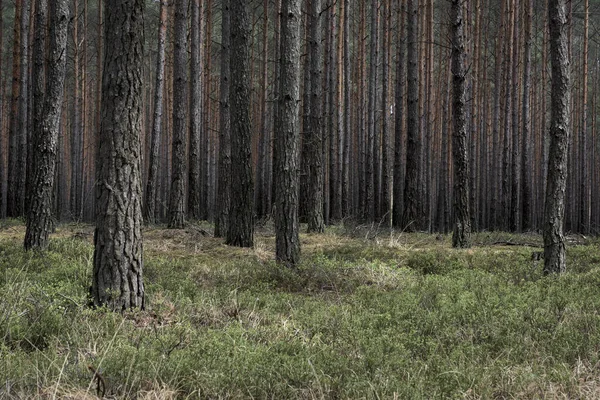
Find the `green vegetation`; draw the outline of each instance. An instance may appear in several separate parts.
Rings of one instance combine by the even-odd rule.
[[[322,235],[303,235],[303,263],[296,272],[280,268],[273,263],[274,238],[268,232],[258,235],[254,250],[231,248],[204,234],[205,226],[180,230],[146,229],[145,273],[149,310],[122,314],[87,307],[93,251],[90,226],[64,226],[53,237],[47,254],[26,253],[22,250],[23,226],[10,224],[0,227],[0,397],[95,399],[98,380],[88,366],[98,370],[106,383],[106,398],[258,398],[291,399],[333,398],[406,399],[456,398],[594,398],[600,396],[600,243],[582,238],[568,247],[569,272],[563,276],[542,277],[542,262],[533,262],[530,254],[540,248],[512,245],[516,243],[540,244],[538,235],[479,234],[474,236],[474,249],[451,250],[449,236],[357,232],[335,227]]]

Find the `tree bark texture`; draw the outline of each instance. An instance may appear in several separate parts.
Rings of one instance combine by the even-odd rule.
[[[201,74],[202,68],[201,61],[202,41],[200,29],[200,21],[202,9],[201,4],[201,0],[192,0],[191,37],[191,65],[190,69],[191,77],[190,115],[189,138],[189,164],[188,187],[188,212],[191,218],[196,219],[201,219],[203,215],[201,208],[201,191],[200,187],[201,183],[200,177],[201,171],[200,165],[202,161],[200,151],[201,143],[202,105]],[[208,153],[203,155],[208,158]]]
[[[323,164],[323,154],[322,150],[323,140],[322,107],[322,61],[323,57],[322,32],[321,0],[312,0],[309,15],[311,20],[309,37],[310,59],[310,107],[309,128],[305,132],[305,139],[307,143],[307,159],[309,173],[308,198],[308,232],[324,232],[323,201],[323,181],[324,177]]]
[[[173,128],[172,151],[172,175],[169,208],[169,228],[180,229],[184,227],[185,223],[186,168],[187,132],[186,126],[187,118],[188,93],[187,54],[187,10],[188,2],[184,0],[175,0],[174,43],[173,104]]]
[[[157,222],[158,211],[156,207],[157,197],[158,173],[160,158],[159,158],[161,135],[163,124],[164,94],[165,70],[165,50],[167,34],[168,10],[167,0],[161,0],[160,7],[160,17],[158,37],[158,50],[156,68],[156,77],[154,99],[154,107],[151,138],[148,175],[145,196],[145,200],[144,215],[146,223],[152,224]]]
[[[566,260],[563,224],[565,209],[565,191],[566,187],[568,151],[570,136],[570,61],[568,43],[568,28],[566,10],[566,0],[549,0],[548,4],[549,12],[550,52],[552,77],[551,82],[551,97],[550,142],[543,228],[544,246],[544,273],[560,273],[566,271]]]
[[[230,221],[227,234],[226,243],[230,245],[242,247],[253,247],[254,219],[254,208],[253,203],[254,191],[251,162],[251,127],[249,111],[250,101],[250,84],[249,80],[250,72],[249,59],[251,32],[247,7],[245,2],[232,1],[230,10],[231,14],[231,57],[230,62],[231,84],[230,93],[231,115],[231,149],[232,159]]]
[[[215,228],[214,237],[224,237],[228,231],[229,211],[231,200],[231,140],[230,107],[229,99],[230,91],[230,0],[223,0],[222,5],[222,22],[221,33],[222,41],[221,56],[220,97],[220,128],[219,151],[219,158],[216,213]]]
[[[105,0],[104,14],[105,18],[105,59],[103,71],[102,100],[102,126],[100,134],[97,166],[95,247],[92,292],[94,304],[98,306],[105,305],[114,310],[124,310],[132,308],[144,308],[144,286],[142,278],[143,264],[142,231],[141,151],[142,115],[142,83],[144,31],[144,0]]]
[[[34,119],[33,158],[35,162],[31,190],[29,196],[31,202],[27,222],[27,227],[24,244],[25,249],[37,248],[42,249],[47,246],[48,236],[53,227],[53,200],[55,171],[60,118],[63,99],[66,64],[66,49],[69,15],[68,0],[57,0],[50,5],[50,47],[48,61],[48,78],[45,85],[45,93],[42,112],[36,114]]]
[[[300,123],[299,115],[300,95],[300,28],[302,20],[300,0],[283,0],[282,5],[281,21],[280,78],[276,127],[275,146],[275,196],[276,254],[277,261],[288,266],[294,266],[299,262],[300,252],[298,209],[299,191],[299,155]]]
[[[454,180],[454,227],[452,241],[453,247],[466,248],[471,247],[471,223],[469,201],[469,161],[467,139],[466,98],[465,39],[465,29],[466,21],[463,16],[463,5],[462,0],[452,0],[451,11],[452,43],[453,104],[453,142]]]

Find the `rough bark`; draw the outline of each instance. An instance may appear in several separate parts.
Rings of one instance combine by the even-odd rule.
[[[366,208],[363,215],[370,221],[374,221],[376,216],[377,191],[376,166],[378,162],[378,146],[376,143],[377,130],[376,121],[376,116],[377,98],[376,100],[378,45],[378,16],[379,0],[371,0],[371,23],[370,40],[369,44],[370,48],[368,75],[368,119],[366,169]]]
[[[29,85],[29,44],[30,14],[31,6],[29,1],[24,1],[21,11],[21,42],[20,40],[21,50],[20,52],[21,60],[20,64],[21,72],[19,103],[18,136],[17,146],[18,152],[16,185],[15,210],[15,216],[21,217],[25,215],[25,191],[27,179],[27,156],[29,137],[29,98],[30,94]]]
[[[404,195],[403,227],[409,231],[414,231],[421,228],[422,220],[422,208],[420,204],[423,200],[421,195],[420,184],[421,152],[421,137],[419,127],[419,86],[418,77],[419,73],[418,60],[418,11],[417,0],[408,0],[407,31],[407,94],[408,98],[407,111],[407,153]]]
[[[230,114],[229,100],[230,92],[230,0],[223,0],[222,5],[221,48],[220,103],[220,129],[219,152],[219,159],[217,193],[217,210],[215,224],[215,237],[224,237],[228,231],[229,211],[231,200],[231,137]]]
[[[350,48],[350,4],[350,0],[344,0],[343,5],[343,79],[344,83],[343,88],[344,93],[343,108],[343,156],[341,200],[342,213],[342,217],[347,218],[350,214],[351,201],[350,178],[350,153],[352,136],[351,133],[351,106],[350,102],[351,90],[351,71]]]
[[[454,168],[454,227],[452,241],[453,247],[466,248],[471,247],[471,223],[469,201],[469,162],[467,140],[466,106],[465,29],[466,21],[463,16],[462,0],[452,0],[451,11],[452,45],[453,104],[453,140],[452,144]]]
[[[393,182],[393,198],[392,223],[395,228],[402,228],[403,202],[403,173],[402,169],[404,164],[402,148],[404,144],[405,125],[404,127],[406,97],[405,96],[406,81],[405,74],[405,57],[406,53],[405,22],[405,1],[401,1],[400,7],[398,13],[399,24],[397,42],[396,76],[395,103],[394,161]]]
[[[13,32],[12,77],[11,100],[9,119],[8,161],[7,178],[7,196],[6,213],[8,217],[17,217],[17,193],[18,184],[17,180],[18,176],[18,141],[19,101],[21,86],[21,14],[23,0],[15,0],[15,10]]]
[[[530,104],[531,80],[531,69],[532,53],[531,55],[532,36],[533,0],[527,0],[526,9],[525,36],[524,59],[523,84],[522,117],[522,132],[521,189],[522,195],[521,199],[522,227],[522,231],[528,231],[532,229],[531,209],[532,196],[531,183],[531,167],[530,163],[531,143],[531,108]]]
[[[226,241],[228,245],[243,247],[253,247],[254,219],[254,208],[253,204],[254,190],[251,162],[251,127],[249,111],[250,100],[249,63],[249,58],[251,31],[247,6],[245,2],[232,1],[231,6],[231,32],[230,36],[231,54],[230,64],[231,82],[230,94],[231,116],[231,151],[232,157],[230,221],[235,221],[235,223],[229,223]]]
[[[187,90],[187,64],[187,0],[175,0],[174,43],[173,103],[173,128],[172,151],[172,173],[169,208],[169,228],[179,229],[184,227],[185,221],[186,167],[186,153],[187,148],[186,137],[187,107],[188,103]]]
[[[202,161],[200,152],[201,144],[202,104],[201,75],[202,68],[201,61],[202,41],[200,29],[200,21],[202,9],[201,4],[201,0],[192,0],[191,35],[191,55],[190,78],[191,82],[189,138],[189,163],[188,186],[188,212],[191,218],[198,220],[202,218],[203,214],[201,208],[201,182],[200,178],[201,170],[200,166]],[[208,153],[203,155],[208,158]]]
[[[48,78],[45,83],[45,96],[42,109],[38,116],[37,109],[34,121],[34,137],[33,158],[35,162],[31,190],[28,196],[31,200],[24,243],[25,249],[38,248],[42,249],[47,246],[48,236],[54,225],[52,213],[55,171],[60,118],[63,99],[66,64],[66,49],[69,15],[68,0],[58,0],[51,3],[50,16],[50,47],[48,61]]]
[[[143,309],[145,304],[142,275],[143,267],[142,230],[142,203],[140,162],[141,158],[142,108],[142,84],[144,29],[144,0],[105,0],[104,16],[105,58],[103,73],[102,100],[102,128],[100,133],[97,166],[95,251],[92,290],[93,301],[96,306],[107,306],[116,311],[139,307]]]
[[[300,124],[299,115],[300,93],[300,28],[302,19],[300,6],[301,0],[282,0],[281,24],[280,76],[277,116],[275,142],[275,216],[276,238],[276,258],[278,262],[288,266],[294,266],[298,263],[300,255],[299,224],[298,217],[299,181],[298,171],[299,165],[299,154]]]
[[[165,49],[167,34],[168,10],[167,0],[161,0],[160,7],[160,16],[158,38],[158,49],[156,69],[156,77],[154,99],[154,106],[152,128],[149,162],[149,168],[145,196],[144,218],[146,223],[154,224],[157,221],[158,211],[156,207],[158,178],[158,172],[160,160],[159,155],[163,120],[164,98],[165,68]]]
[[[311,20],[309,37],[310,59],[310,104],[309,129],[305,131],[305,138],[308,147],[307,151],[309,168],[308,201],[308,232],[324,232],[323,203],[323,181],[324,177],[323,166],[323,154],[322,150],[323,142],[322,109],[322,60],[323,56],[322,41],[321,0],[312,0],[309,15]]]
[[[382,129],[381,142],[382,140],[381,150],[382,154],[381,161],[382,166],[381,171],[381,216],[386,227],[391,226],[392,217],[391,212],[391,183],[392,175],[390,165],[390,144],[389,121],[389,75],[390,53],[390,37],[389,28],[391,17],[391,6],[389,0],[383,0],[383,7],[382,41],[383,61],[382,94]]]
[[[583,61],[582,82],[582,111],[580,133],[580,142],[579,157],[581,165],[580,172],[581,170],[579,205],[580,214],[579,219],[579,232],[586,234],[590,233],[591,221],[591,191],[588,156],[589,151],[588,146],[588,73],[589,39],[589,0],[584,0],[584,7]]]
[[[565,209],[565,194],[567,175],[568,146],[570,135],[570,61],[568,43],[568,29],[566,11],[566,0],[549,0],[548,5],[549,11],[550,51],[552,76],[551,83],[551,97],[550,142],[545,202],[543,236],[544,240],[544,273],[560,273],[566,271],[566,260],[563,224]]]

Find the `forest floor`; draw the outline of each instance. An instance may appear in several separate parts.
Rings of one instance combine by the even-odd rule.
[[[496,398],[510,399],[600,398],[600,239],[570,236],[567,273],[559,277],[541,275],[543,261],[532,261],[532,252],[541,251],[541,237],[535,234],[477,233],[472,250],[452,250],[449,236],[379,231],[373,226],[333,226],[322,235],[302,234],[302,264],[295,272],[275,265],[272,226],[259,228],[254,249],[231,248],[210,236],[211,226],[191,223],[186,230],[168,230],[158,226],[145,229],[145,281],[148,310],[121,314],[88,307],[88,294],[91,283],[93,226],[64,224],[52,237],[47,253],[23,252],[24,225],[14,221],[2,221],[0,231],[0,398],[33,398],[94,399],[99,394],[107,398],[169,399],[174,398],[371,399]]]

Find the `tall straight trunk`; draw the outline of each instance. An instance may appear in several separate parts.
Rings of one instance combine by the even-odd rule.
[[[228,231],[229,215],[229,209],[231,201],[231,135],[229,98],[230,92],[230,0],[223,0],[222,5],[221,45],[220,80],[220,125],[218,173],[216,215],[214,237],[224,237]]]
[[[298,174],[300,127],[299,115],[300,93],[300,28],[302,20],[300,4],[302,0],[283,0],[281,18],[280,77],[278,101],[275,141],[275,214],[276,238],[276,258],[278,262],[288,266],[294,266],[299,262],[300,252],[298,209],[299,187]]]
[[[30,14],[31,6],[29,1],[24,1],[21,11],[21,49],[20,53],[21,61],[20,65],[21,71],[19,106],[18,135],[18,155],[17,168],[18,174],[16,180],[16,216],[25,216],[25,191],[27,179],[27,156],[29,137],[29,69],[29,44]]]
[[[15,0],[15,7],[13,33],[12,78],[11,101],[10,109],[9,122],[8,166],[7,173],[7,203],[6,205],[8,217],[17,217],[18,181],[18,159],[19,115],[19,103],[21,84],[21,20],[23,4],[23,0]]]
[[[466,248],[471,247],[471,223],[469,201],[469,163],[467,139],[466,100],[466,79],[465,58],[466,54],[465,45],[465,25],[466,21],[463,16],[462,0],[452,0],[451,11],[452,43],[453,104],[453,140],[454,182],[454,228],[452,241],[453,247]]]
[[[470,140],[470,181],[469,186],[471,226],[472,230],[477,231],[479,224],[479,206],[480,200],[477,187],[478,177],[482,172],[478,169],[478,162],[482,155],[478,154],[479,146],[478,147],[481,115],[478,108],[479,104],[479,91],[485,81],[480,80],[479,73],[479,68],[481,56],[481,44],[482,36],[481,27],[482,23],[481,12],[481,1],[477,0],[473,3],[474,9],[474,25],[471,37],[473,37],[473,51],[471,56],[472,68],[472,73],[470,74],[471,96],[470,118],[469,122],[470,126],[469,134]]]
[[[382,30],[383,71],[382,84],[382,142],[381,149],[382,153],[381,188],[381,216],[385,222],[384,226],[391,226],[392,219],[391,208],[391,180],[392,178],[390,162],[390,144],[389,121],[389,75],[390,53],[390,43],[389,23],[391,19],[391,6],[389,0],[383,0],[383,10],[382,19],[383,23]]]
[[[202,103],[201,98],[202,94],[201,79],[201,75],[202,67],[200,54],[202,50],[201,26],[200,21],[202,13],[202,0],[192,0],[191,14],[191,55],[190,76],[191,84],[190,89],[191,93],[190,97],[189,146],[189,157],[188,194],[187,198],[188,204],[188,212],[191,218],[200,220],[202,216],[201,203],[200,175],[201,171],[200,165],[202,161],[200,150],[201,143]],[[209,156],[205,152],[204,157]]]
[[[207,11],[204,19],[201,18],[201,24],[204,24],[204,54],[202,60],[204,67],[204,72],[202,84],[204,89],[202,104],[202,108],[207,111],[202,113],[202,137],[201,154],[206,154],[202,163],[201,174],[203,183],[202,188],[202,210],[203,218],[209,220],[213,214],[210,208],[211,196],[213,192],[212,181],[210,174],[210,158],[211,146],[212,130],[210,126],[210,118],[212,114],[210,111],[212,102],[211,93],[211,84],[212,60],[211,56],[212,50],[212,0],[205,0],[204,7]]]
[[[250,102],[249,61],[251,30],[246,2],[232,1],[231,6],[231,32],[230,36],[231,56],[230,60],[231,74],[230,102],[231,106],[231,153],[232,157],[230,221],[235,221],[235,223],[229,223],[226,241],[228,245],[243,247],[253,247],[254,226],[253,185],[251,161],[251,127],[249,111]]]
[[[548,5],[549,11],[550,51],[552,77],[551,100],[550,140],[546,197],[545,202],[543,238],[544,236],[544,256],[545,262],[544,273],[560,273],[566,271],[566,259],[563,229],[565,193],[567,176],[567,169],[568,147],[570,136],[570,61],[568,43],[568,29],[566,11],[566,0],[549,0]]]
[[[68,0],[57,0],[50,5],[50,47],[48,57],[48,78],[45,82],[45,93],[42,110],[35,109],[33,159],[36,161],[29,196],[31,202],[27,222],[27,227],[24,243],[24,249],[43,248],[47,246],[48,236],[53,227],[53,215],[52,211],[56,160],[57,156],[60,116],[62,107],[66,66],[66,50],[69,15]],[[45,34],[45,30],[36,29],[36,44],[39,40],[38,34]],[[36,23],[42,23],[45,27],[46,21],[45,15],[42,19],[36,19]],[[37,12],[43,11],[40,7]]]
[[[508,14],[506,27],[507,39],[505,47],[504,70],[505,74],[504,87],[504,119],[501,160],[501,188],[500,211],[500,227],[505,230],[508,229],[508,222],[510,215],[510,163],[511,149],[510,145],[511,141],[511,126],[510,122],[511,116],[511,108],[512,100],[511,91],[515,90],[512,85],[515,83],[512,80],[511,67],[512,63],[518,62],[510,56],[513,52],[514,42],[515,41],[513,25],[515,16],[513,4],[513,0],[507,0],[507,14]]]
[[[405,1],[400,1],[400,6],[397,13],[398,17],[397,49],[396,72],[395,103],[395,108],[394,112],[395,118],[394,147],[393,195],[393,199],[392,222],[394,227],[398,228],[402,226],[403,201],[402,168],[404,164],[402,154],[402,149],[404,142],[405,96],[404,94],[406,85],[405,72],[405,46],[406,42],[405,35]]]
[[[512,114],[512,139],[511,172],[511,195],[509,219],[509,229],[512,231],[520,231],[520,218],[521,214],[520,191],[520,153],[519,116],[519,99],[520,95],[518,74],[519,70],[520,42],[520,28],[519,26],[520,12],[519,2],[515,0],[514,9],[513,51],[512,78],[513,85]]]
[[[0,218],[5,218],[6,214],[5,181],[5,163],[6,147],[3,139],[0,137]],[[2,59],[0,57],[0,85],[3,89],[0,89],[0,130],[4,132],[5,110],[4,104],[5,102],[5,92],[4,88],[5,82],[5,78]],[[4,24],[4,4],[2,0],[0,0],[0,48],[4,48],[3,36]]]
[[[590,232],[591,222],[591,189],[589,172],[588,139],[588,83],[589,25],[589,0],[584,0],[584,7],[583,62],[582,81],[582,114],[581,118],[579,159],[581,164],[580,194],[579,199],[580,219],[579,232],[586,234]]]
[[[269,197],[270,193],[270,188],[268,184],[268,173],[267,168],[270,155],[270,133],[267,129],[267,102],[268,88],[267,84],[268,74],[268,28],[269,24],[268,11],[268,0],[264,0],[263,5],[262,53],[261,58],[260,98],[260,107],[259,116],[260,120],[258,150],[258,158],[256,172],[256,206],[258,218],[263,218],[269,215],[270,211]]]
[[[407,156],[404,195],[403,227],[409,231],[414,231],[422,227],[422,194],[420,188],[421,150],[421,137],[419,127],[419,85],[418,78],[419,74],[418,59],[418,0],[408,0],[407,31],[407,94],[408,98],[407,111],[407,143],[406,152]]]
[[[186,136],[187,108],[188,102],[187,85],[187,8],[188,2],[184,0],[175,0],[174,42],[173,105],[173,129],[172,152],[172,173],[169,208],[169,228],[181,229],[185,224],[186,164],[186,151],[187,147]]]
[[[149,168],[145,196],[144,217],[147,223],[153,224],[157,221],[158,211],[156,207],[157,199],[158,172],[160,160],[160,150],[161,134],[163,127],[163,123],[165,68],[165,50],[167,35],[168,11],[168,6],[165,0],[161,0],[160,7],[160,14],[158,38],[158,50],[156,68],[156,80],[155,84],[153,121],[151,139],[149,161]]]
[[[376,116],[377,69],[378,49],[378,19],[379,0],[371,0],[371,27],[369,47],[370,45],[370,51],[368,69],[368,114],[366,168],[366,208],[364,212],[365,217],[370,221],[374,221],[376,216],[376,192],[379,188],[376,188],[376,163],[378,163],[376,137],[377,135]]]
[[[342,209],[342,215],[344,218],[350,216],[351,202],[350,173],[350,166],[351,130],[351,106],[350,102],[351,90],[351,74],[350,51],[350,39],[351,35],[350,30],[350,0],[343,0],[343,78],[344,84],[343,88],[344,92],[343,109],[343,131],[344,133],[343,156],[341,205]]]
[[[33,61],[31,74],[32,80],[32,125],[33,135],[28,147],[27,173],[26,204],[29,208],[32,199],[28,196],[33,193],[33,174],[36,169],[36,160],[33,156],[33,138],[40,136],[39,130],[41,126],[42,111],[44,99],[46,74],[46,54],[47,46],[46,42],[48,34],[47,30],[48,28],[47,20],[48,16],[48,5],[46,1],[36,0],[35,5],[33,48],[32,61]],[[26,210],[27,216],[30,210]]]
[[[79,0],[75,0],[73,13],[74,17],[73,26],[73,46],[74,50],[73,57],[74,68],[73,80],[74,84],[73,89],[73,105],[71,134],[71,168],[70,209],[72,218],[78,221],[81,217],[82,182],[83,166],[83,112],[82,105],[83,101],[82,94],[82,77],[83,65],[85,61],[82,57],[81,47],[83,43],[80,33],[81,21],[80,22]]]
[[[532,209],[531,204],[532,200],[531,189],[531,165],[530,161],[531,145],[531,108],[530,104],[531,82],[531,67],[532,59],[531,50],[533,37],[532,36],[533,0],[527,0],[525,7],[526,12],[525,31],[524,61],[523,80],[522,121],[521,178],[521,211],[522,231],[528,231],[532,229],[532,217],[531,213]]]
[[[309,18],[311,19],[309,45],[311,54],[310,59],[310,108],[309,129],[305,133],[305,137],[308,147],[309,181],[308,232],[324,232],[323,206],[323,178],[324,180],[322,147],[323,139],[322,114],[322,84],[321,80],[322,72],[322,60],[323,56],[322,45],[321,0],[312,0]]]
[[[114,310],[125,310],[133,308],[144,308],[143,260],[142,241],[141,139],[142,129],[142,83],[144,30],[143,19],[145,0],[105,0],[105,60],[103,72],[102,103],[102,129],[100,133],[97,165],[95,249],[92,288],[92,295],[95,306],[105,305]]]

